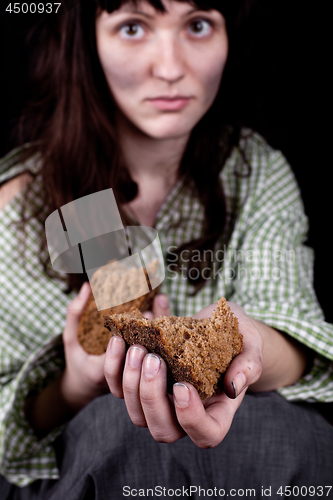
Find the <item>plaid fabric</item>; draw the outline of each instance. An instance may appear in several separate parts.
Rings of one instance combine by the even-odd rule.
[[[165,254],[171,252],[171,263],[166,263],[166,276],[161,291],[168,294],[173,314],[184,316],[192,315],[222,296],[241,305],[250,316],[290,335],[314,351],[314,361],[311,371],[293,386],[279,389],[280,394],[290,401],[333,401],[333,325],[325,323],[312,286],[313,252],[305,244],[307,224],[298,187],[290,169],[281,153],[273,150],[257,135],[245,133],[241,144],[251,167],[249,172],[238,150],[234,151],[221,173],[228,211],[225,231],[213,252],[207,256],[212,259],[213,271],[212,276],[196,296],[190,296],[193,289],[188,282],[186,264],[179,275],[175,272],[173,251],[181,244],[202,235],[204,218],[203,207],[180,180],[170,192],[159,211],[155,225]],[[0,376],[1,384],[0,399],[0,472],[11,482],[23,486],[38,478],[58,478],[58,472],[51,443],[63,428],[56,429],[42,440],[37,440],[24,417],[23,409],[25,398],[33,391],[39,391],[64,369],[64,360],[61,336],[64,326],[67,306],[75,295],[64,295],[65,283],[45,276],[40,266],[36,223],[31,221],[27,235],[27,249],[24,266],[19,248],[19,234],[13,222],[19,220],[22,193],[18,193],[0,213]],[[38,171],[38,162],[33,160],[24,165],[19,164],[19,148],[0,161],[0,184],[25,170]],[[38,204],[40,185],[36,182],[29,188],[35,190],[34,200]],[[235,221],[232,216],[236,206],[238,215]],[[227,234],[231,234],[228,244],[224,244]],[[182,258],[185,265],[188,256],[185,252]]]

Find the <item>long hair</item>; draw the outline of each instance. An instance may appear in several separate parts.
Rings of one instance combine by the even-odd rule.
[[[128,1],[135,4],[137,0],[80,0],[67,10],[63,9],[62,14],[51,18],[39,29],[34,58],[34,65],[30,81],[31,96],[20,122],[20,142],[28,142],[32,145],[24,150],[22,161],[37,155],[41,160],[41,169],[38,175],[42,183],[42,204],[26,217],[25,206],[31,206],[31,189],[27,189],[22,209],[21,223],[23,227],[32,216],[40,222],[40,259],[46,273],[56,277],[50,265],[44,229],[45,220],[51,212],[74,200],[112,186],[124,225],[130,224],[128,218],[121,208],[121,204],[133,200],[137,194],[137,185],[131,178],[118,144],[115,123],[115,106],[98,57],[95,38],[95,17],[98,9],[113,11]],[[238,27],[246,16],[249,0],[197,0],[190,2],[204,10],[213,8],[219,10],[226,19],[230,50],[221,85],[214,104],[193,130],[181,162],[179,173],[203,204],[205,217],[204,232],[198,240],[187,242],[177,250],[178,255],[184,249],[203,251],[213,249],[224,228],[226,211],[222,185],[219,180],[220,171],[234,148],[238,146],[241,124],[237,110],[238,97],[234,92],[233,82],[237,69],[237,46]],[[83,275],[68,274],[66,279],[68,286],[67,292],[78,289],[87,277]],[[188,279],[195,287],[195,294],[206,282],[201,273],[187,273]],[[164,11],[164,7],[160,0],[147,0],[156,10]],[[209,262],[189,262],[191,268],[209,267]],[[189,275],[199,275],[197,279],[191,279]],[[204,164],[205,176],[201,175]]]

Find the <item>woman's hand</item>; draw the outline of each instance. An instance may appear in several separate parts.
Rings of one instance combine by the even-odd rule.
[[[105,379],[103,370],[105,355],[95,356],[87,354],[79,343],[77,337],[77,332],[81,315],[90,295],[91,291],[89,284],[85,283],[82,287],[78,296],[70,303],[67,313],[66,326],[63,334],[63,338],[66,362],[66,367],[62,375],[54,380],[38,394],[26,400],[24,411],[27,419],[37,436],[42,438],[55,428],[71,419],[75,414],[96,397],[108,391],[108,387]]]
[[[236,398],[250,385],[255,383],[261,375],[263,363],[263,342],[262,337],[256,324],[245,312],[240,306],[232,302],[227,302],[233,314],[238,318],[240,332],[243,336],[243,350],[232,362],[225,373],[223,386],[226,394],[232,399]],[[205,308],[193,317],[197,319],[210,317],[212,312],[216,307],[216,303]]]
[[[67,309],[66,326],[63,335],[63,339],[66,362],[66,368],[62,378],[62,388],[64,396],[73,410],[79,410],[94,398],[109,391],[104,375],[104,364],[105,354],[101,355],[90,355],[84,350],[78,341],[77,333],[81,316],[90,296],[91,290],[89,283],[85,282],[82,286],[78,295],[70,304]]]
[[[234,416],[245,394],[245,389],[259,378],[262,367],[262,340],[259,332],[254,323],[238,305],[230,303],[230,307],[239,320],[240,330],[244,338],[243,352],[233,360],[224,377],[224,392],[213,396],[202,403],[196,390],[191,384],[185,382],[174,384],[173,397],[167,394],[167,373],[165,361],[155,354],[148,354],[146,349],[139,345],[132,346],[125,355],[125,342],[119,337],[113,337],[109,344],[105,360],[105,376],[111,391],[116,397],[124,398],[130,418],[134,424],[143,427],[148,426],[153,438],[160,442],[173,442],[187,434],[195,444],[202,448],[215,447],[223,440],[229,429]],[[210,316],[217,304],[205,308],[193,317],[198,319]]]

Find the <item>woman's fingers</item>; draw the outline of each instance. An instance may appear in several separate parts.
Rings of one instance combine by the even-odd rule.
[[[261,335],[257,327],[251,319],[240,306],[232,302],[228,302],[230,308],[233,314],[237,317],[239,324],[239,330],[243,337],[243,348],[242,353],[237,356],[232,362],[226,372],[224,378],[224,389],[229,398],[233,399],[237,397],[250,385],[258,380],[262,371],[262,361],[263,343]],[[209,317],[216,307],[216,303],[206,307],[192,317],[198,319]]]
[[[236,357],[232,362],[227,371],[224,378],[224,388],[227,395],[232,398],[236,398],[250,385],[256,382],[260,377],[262,369],[262,360],[260,351],[256,348],[245,343],[244,344],[243,352]]]
[[[105,357],[104,364],[104,375],[110,390],[113,395],[118,398],[123,398],[122,379],[122,375],[125,357],[126,346],[124,341],[121,337],[117,336],[113,336],[110,340],[108,346]]]
[[[154,297],[152,308],[152,311],[147,311],[143,312],[143,316],[148,319],[153,319],[160,316],[170,316],[171,314],[171,310],[170,308],[168,296],[163,294],[159,294]]]
[[[147,353],[147,349],[139,345],[134,345],[127,351],[126,361],[123,376],[123,393],[127,409],[132,422],[136,425],[142,427],[147,427],[145,416],[142,407],[140,399],[140,383],[142,368],[142,363],[144,358]]]
[[[68,343],[71,342],[77,343],[77,332],[80,321],[81,316],[84,309],[87,303],[91,293],[91,289],[89,283],[85,282],[82,286],[79,293],[68,306],[66,320],[66,326],[63,335],[64,342]]]
[[[229,430],[235,413],[240,405],[243,398],[244,394],[235,400],[229,399],[224,393],[214,396],[205,402],[205,406],[203,405],[197,392],[190,384],[183,382],[174,385],[174,399],[176,415],[179,423],[195,444],[201,448],[212,448],[217,446],[224,438]]]
[[[107,390],[107,385],[105,380],[103,366],[104,366],[105,354],[99,355],[92,355],[87,353],[80,344],[77,337],[77,331],[82,313],[89,299],[91,292],[89,283],[84,283],[78,295],[70,304],[67,311],[66,324],[63,334],[64,349],[66,362],[66,366],[62,383],[62,390],[69,404],[76,408],[76,410],[81,408],[94,398],[106,392]]]
[[[170,316],[171,314],[171,310],[170,308],[168,296],[163,294],[159,294],[155,296],[153,303],[152,310],[154,317],[165,316]]]
[[[234,400],[227,397],[224,393],[212,397],[203,405],[196,390],[189,383],[178,383],[174,385],[174,406],[171,402],[167,390],[167,369],[164,360],[155,354],[149,353],[142,345],[134,345],[127,352],[125,365],[123,366],[125,355],[125,341],[119,337],[112,337],[106,355],[104,371],[111,393],[120,398],[124,398],[130,418],[135,425],[149,428],[151,434],[156,441],[167,443],[173,442],[188,434],[194,443],[201,448],[211,448],[216,446],[223,440],[229,429],[235,413],[244,397],[244,393]]]
[[[160,442],[173,442],[186,435],[177,421],[174,409],[167,393],[167,371],[165,361],[155,354],[147,354],[147,349],[140,345],[131,346],[127,352],[125,364],[123,367],[125,355],[125,341],[121,338],[116,336],[111,339],[107,350],[104,367],[105,376],[111,392],[115,397],[124,398],[129,415],[134,424],[141,427],[148,427],[154,439]]]
[[[185,435],[185,433],[178,423],[176,417],[174,408],[170,401],[167,391],[167,372],[166,365],[163,359],[154,354],[148,354],[144,359],[142,367],[142,372],[140,384],[140,398],[142,407],[149,430],[155,440],[159,442],[170,443],[179,439]]]
[[[244,389],[259,378],[262,368],[262,338],[255,324],[238,305],[230,303],[231,310],[238,318],[240,331],[243,335],[244,345],[242,353],[233,360],[225,375],[224,382],[225,393],[217,394],[202,403],[197,392],[190,383],[178,383],[174,385],[173,404],[167,392],[167,369],[164,360],[155,354],[149,353],[140,345],[132,346],[128,351],[125,364],[125,341],[119,337],[114,337],[110,342],[106,356],[105,367],[105,376],[111,391],[116,397],[124,397],[129,415],[134,424],[148,427],[154,439],[160,442],[171,443],[188,434],[195,444],[202,448],[211,448],[216,446],[224,439],[231,425],[234,415],[242,401],[245,393]],[[213,304],[201,312],[202,317],[210,316],[217,304]],[[153,306],[154,314],[159,314],[157,303]]]
[[[154,319],[154,315],[152,311],[146,311],[142,313],[143,317],[145,317],[147,319]]]
[[[258,380],[262,371],[262,361],[263,343],[261,335],[258,329],[250,317],[246,315],[242,308],[236,304],[229,302],[229,305],[232,311],[238,319],[239,323],[239,329],[243,336],[243,350],[231,363],[225,374],[224,381],[224,389],[227,395],[231,398],[236,398],[250,385]]]

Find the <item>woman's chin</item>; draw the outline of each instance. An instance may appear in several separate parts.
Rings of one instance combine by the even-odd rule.
[[[183,137],[189,135],[194,127],[194,124],[188,125],[190,124],[180,123],[174,120],[170,123],[164,124],[155,124],[153,123],[146,126],[141,126],[140,129],[144,134],[154,139],[164,140],[171,139],[175,139]]]
[[[118,118],[119,118],[118,124],[120,127],[124,126],[128,131],[132,131],[153,139],[162,140],[181,138],[185,136],[188,137],[195,126],[202,116],[202,113],[196,113],[171,112],[161,114],[158,116],[137,113],[135,117],[133,114],[121,113]]]

